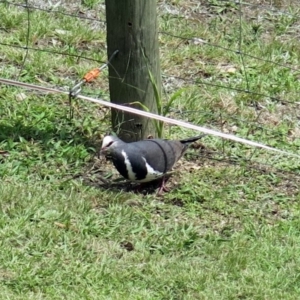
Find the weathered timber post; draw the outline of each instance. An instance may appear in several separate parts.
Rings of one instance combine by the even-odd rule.
[[[156,7],[157,0],[106,0],[107,37],[108,57],[112,55],[115,50],[120,50],[109,66],[109,81],[110,97],[111,101],[118,104],[129,105],[136,108],[143,109],[143,107],[152,112],[157,112],[157,108],[154,88],[149,75],[151,73],[156,85],[160,98],[161,88],[161,79],[159,58],[158,31]],[[139,116],[115,110],[112,110],[112,123],[114,131],[118,132],[119,137],[127,141],[135,141],[145,138],[149,135],[157,136],[153,120]],[[139,102],[143,105],[129,103]]]

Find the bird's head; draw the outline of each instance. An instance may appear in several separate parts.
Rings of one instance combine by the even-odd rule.
[[[102,154],[103,155],[108,158],[110,158],[116,148],[117,144],[118,144],[122,141],[120,139],[115,136],[109,135],[104,137],[101,148],[99,154],[99,158]]]

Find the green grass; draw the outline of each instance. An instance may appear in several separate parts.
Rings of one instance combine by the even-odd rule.
[[[3,212],[0,220],[1,228],[1,297],[17,299],[58,299],[63,297],[67,299],[129,299],[200,299],[273,298],[295,299],[299,293],[299,213],[271,223],[261,215],[251,216],[254,212],[247,213],[246,207],[238,212],[229,209],[224,205],[223,213],[228,213],[227,219],[215,213],[207,214],[207,210],[216,209],[216,204],[197,205],[193,207],[191,203],[185,208],[154,200],[150,197],[145,197],[143,201],[136,196],[102,192],[88,188],[68,188],[62,191],[52,191],[39,184],[22,184],[14,182],[11,186],[1,188],[1,208]],[[233,215],[241,220],[230,220]]]
[[[46,95],[2,85],[0,91],[0,260],[0,299],[297,299],[300,291],[299,276],[300,181],[298,160],[211,137],[204,137],[199,148],[191,149],[178,165],[169,183],[172,190],[159,198],[149,189],[149,194],[136,193],[119,185],[109,188],[98,178],[116,178],[116,173],[111,166],[96,158],[102,137],[110,128],[109,110],[84,101],[74,100],[74,118],[70,119],[68,98],[61,95]],[[300,136],[298,116],[299,74],[299,8],[296,2],[274,1],[274,7],[262,3],[257,7],[241,5],[242,19],[238,4],[210,1],[200,7],[189,1],[159,1],[159,14],[161,62],[165,94],[163,100],[169,116],[255,140],[290,152],[299,153]],[[76,7],[71,2],[51,13],[31,9],[28,47],[56,51],[62,54],[30,50],[23,66],[26,50],[0,45],[0,69],[2,77],[43,85],[68,88],[85,73],[105,61],[105,24],[64,14],[69,13],[104,20],[103,1],[88,0]],[[28,22],[26,9],[0,3],[0,43],[25,46]],[[98,80],[84,87],[83,93],[109,99],[107,70]],[[173,138],[196,134],[184,128],[165,125],[165,136]],[[164,33],[198,39],[182,40]],[[244,58],[237,52],[238,48],[245,53]],[[251,93],[238,91],[249,89]]]

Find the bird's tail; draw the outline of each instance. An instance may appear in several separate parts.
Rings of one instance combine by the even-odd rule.
[[[206,136],[208,134],[203,134],[201,135],[185,139],[180,140],[181,143],[187,145],[188,145]]]

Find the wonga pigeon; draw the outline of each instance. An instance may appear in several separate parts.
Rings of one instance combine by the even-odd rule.
[[[205,136],[206,134],[182,140],[150,139],[148,139],[135,142],[127,143],[118,138],[119,137],[109,135],[104,137],[100,154],[104,154],[107,159],[111,160],[118,171],[122,176],[131,181],[138,182],[149,182],[155,180],[164,176],[167,172],[171,170],[174,165],[182,156],[190,144]],[[160,191],[165,189],[163,180]]]

